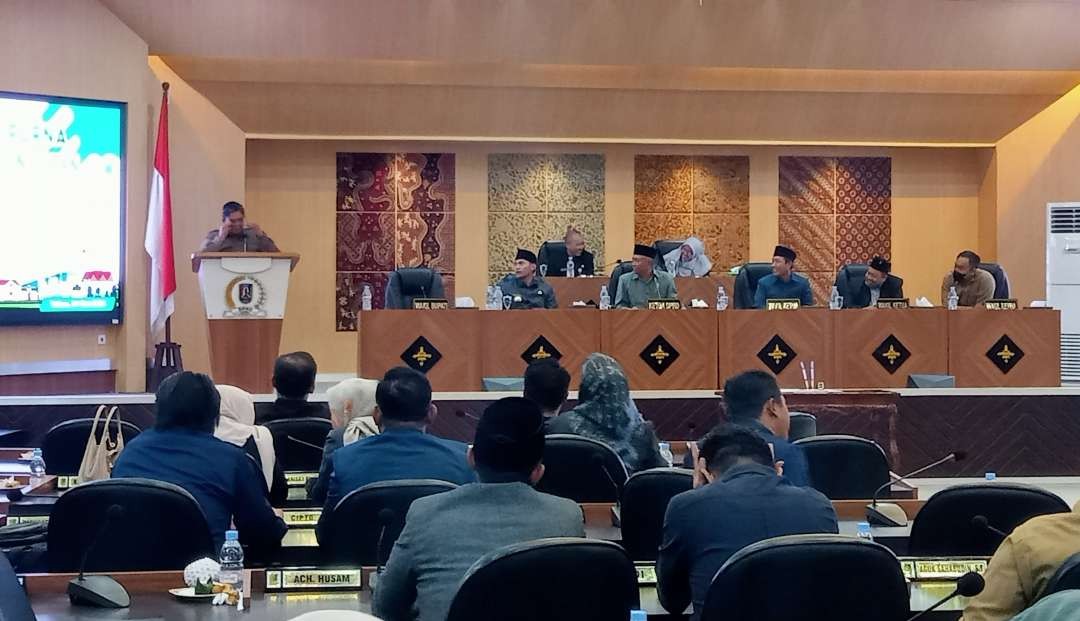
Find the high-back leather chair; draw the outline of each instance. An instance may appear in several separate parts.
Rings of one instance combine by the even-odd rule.
[[[654,248],[657,252],[654,262],[655,269],[667,271],[667,265],[664,257],[669,253],[681,247],[685,240],[675,240],[669,239],[667,240],[656,240],[653,245]]]
[[[979,268],[990,273],[993,277],[995,282],[995,290],[993,295],[994,299],[1008,299],[1010,296],[1010,284],[1006,273],[1003,267],[996,263],[990,262],[983,262],[979,264]]]
[[[623,261],[615,265],[613,269],[609,280],[608,287],[609,295],[613,307],[617,298],[617,288],[619,279],[623,275],[633,271],[633,266],[631,261]]]
[[[850,264],[842,266],[838,271],[834,284],[844,300],[844,308],[852,308],[852,303],[857,293],[864,284],[866,274],[869,268],[867,264]]]
[[[628,477],[626,468],[616,452],[604,443],[592,439],[570,434],[553,434],[546,437],[543,458],[545,469],[544,475],[536,486],[538,491],[570,499],[581,503],[617,502]]]
[[[546,275],[549,277],[558,277],[565,276],[566,265],[568,258],[565,241],[561,240],[549,240],[542,243],[537,254],[537,259],[538,271],[540,266],[546,265]]]
[[[735,279],[734,286],[734,308],[739,309],[749,309],[754,307],[754,298],[758,282],[761,278],[772,273],[771,263],[761,262],[749,262],[742,265]]]
[[[46,464],[46,473],[52,475],[73,475],[78,473],[87,443],[94,425],[94,418],[79,418],[61,422],[48,430],[42,442],[42,457]],[[127,421],[119,421],[114,417],[108,426],[110,437],[116,437],[117,433],[122,435],[126,444],[142,432],[139,427]],[[105,428],[103,415],[95,438],[100,441]]]
[[[436,270],[424,267],[398,268],[391,273],[385,294],[385,309],[411,309],[414,298],[432,298],[445,299],[445,294],[442,277]]]
[[[794,443],[805,451],[813,487],[832,500],[871,498],[877,488],[889,481],[889,465],[886,455],[879,445],[868,439],[847,435],[823,435],[801,439]]]
[[[656,468],[635,473],[627,481],[623,489],[620,506],[622,545],[634,561],[653,561],[657,559],[662,536],[663,523],[669,502],[675,496],[693,488],[693,471],[683,468]]]
[[[322,450],[314,447],[322,447],[333,426],[328,419],[309,417],[280,419],[268,422],[263,425],[269,430],[273,438],[276,458],[284,471],[316,472],[320,469],[322,458]]]
[[[788,437],[789,441],[794,442],[806,438],[817,436],[817,421],[815,416],[808,413],[791,411],[790,414],[790,425]]]

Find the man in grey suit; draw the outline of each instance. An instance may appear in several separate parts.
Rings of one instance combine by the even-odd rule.
[[[543,417],[537,405],[523,398],[509,397],[497,401],[485,410],[478,423],[473,446],[468,453],[469,464],[477,471],[480,482],[414,501],[408,512],[404,529],[395,544],[384,571],[377,579],[372,612],[386,621],[444,621],[462,578],[474,562],[487,553],[508,545],[549,537],[585,537],[581,508],[572,501],[537,492],[533,487],[543,476],[544,467],[541,461],[544,448]]]

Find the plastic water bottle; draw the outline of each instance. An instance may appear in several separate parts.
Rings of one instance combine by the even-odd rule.
[[[32,455],[30,467],[30,470],[33,477],[43,477],[46,473],[46,466],[42,454],[42,448],[35,448]]]
[[[659,451],[663,459],[668,467],[672,466],[674,461],[674,457],[670,447],[670,444],[662,441],[659,445]]]
[[[572,278],[576,276],[575,267],[574,262],[572,257],[568,257],[566,268],[566,278]]]
[[[631,610],[629,620],[632,621],[647,621],[648,617],[647,611],[641,610]]]
[[[721,311],[726,310],[729,304],[729,300],[728,295],[724,286],[721,283],[718,287],[716,305],[716,310]]]
[[[831,291],[829,305],[830,310],[839,310],[842,304],[842,299],[836,286],[833,286]]]
[[[366,311],[372,310],[372,293],[371,289],[369,285],[365,284],[362,291],[361,302],[361,310]]]
[[[859,522],[857,525],[857,538],[869,541],[873,541],[872,531],[869,522]]]
[[[988,482],[992,482],[996,480],[996,473],[994,472],[986,472],[985,475],[985,480]]]
[[[225,541],[219,556],[220,569],[218,581],[226,585],[230,585],[239,592],[243,593],[243,565],[244,553],[238,538],[238,532],[234,530],[227,530],[225,536]]]
[[[611,302],[610,295],[608,290],[607,285],[603,285],[600,292],[599,309],[602,310],[609,310],[611,307]]]
[[[958,306],[959,297],[955,286],[951,286],[947,298],[947,306],[948,310],[957,310]]]

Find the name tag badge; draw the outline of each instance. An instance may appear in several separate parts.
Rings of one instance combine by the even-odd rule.
[[[425,298],[413,298],[412,307],[415,310],[445,310],[449,309],[449,303],[447,299]]]
[[[908,298],[879,298],[876,305],[877,309],[908,309],[910,306]]]
[[[798,299],[768,299],[766,302],[766,310],[798,310],[801,306],[801,301]]]
[[[992,299],[984,302],[984,307],[988,310],[1017,310],[1019,307],[1016,299]]]
[[[676,299],[649,299],[646,307],[650,310],[682,310],[682,305],[680,301]]]

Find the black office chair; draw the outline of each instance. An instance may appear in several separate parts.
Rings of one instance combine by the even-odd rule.
[[[685,240],[670,240],[656,240],[653,245],[654,249],[658,252],[654,260],[654,265],[657,270],[667,271],[667,265],[664,257],[669,253],[681,247]]]
[[[1055,572],[1050,579],[1042,592],[1038,594],[1036,601],[1058,592],[1068,590],[1080,589],[1080,553],[1068,557],[1065,561]]]
[[[565,276],[566,266],[568,258],[565,241],[561,240],[549,240],[542,243],[537,254],[537,262],[538,268],[543,265],[547,265],[546,272],[547,276],[552,277],[556,277]]]
[[[852,308],[852,303],[857,293],[861,288],[865,281],[865,277],[868,270],[868,265],[864,264],[850,264],[842,267],[838,270],[834,283],[839,293],[844,299],[844,308]]]
[[[80,418],[65,421],[54,426],[48,430],[42,442],[42,457],[46,464],[46,473],[52,475],[71,475],[78,474],[88,440],[94,425],[94,418]],[[129,442],[141,433],[141,429],[132,423],[125,421],[118,421],[114,416],[109,425],[110,437],[116,437],[117,432],[123,436],[125,443]],[[99,424],[96,437],[99,442],[105,429],[103,415]]]
[[[444,299],[446,296],[441,275],[434,269],[423,267],[415,268],[399,268],[392,272],[389,278],[385,294],[385,309],[411,309],[414,298],[429,298]]]
[[[832,500],[857,499],[868,499],[872,497],[876,489],[890,480],[888,460],[885,453],[878,444],[868,439],[847,435],[822,435],[802,439],[794,442],[804,450],[808,463],[810,476],[813,486]]]
[[[625,551],[615,543],[575,538],[550,538],[507,546],[485,555],[475,562],[465,575],[451,605],[446,621],[584,621],[625,621],[640,604],[636,570]]]
[[[635,473],[627,480],[621,496],[621,523],[622,545],[634,561],[653,561],[657,559],[659,547],[661,543],[663,522],[669,502],[675,496],[693,488],[693,471],[683,468],[656,468]]]
[[[194,497],[182,488],[171,483],[139,478],[119,478],[84,483],[69,490],[58,499],[50,515],[47,544],[49,572],[77,572],[83,555],[102,531],[101,539],[87,556],[86,571],[153,571],[182,569],[193,560],[209,556],[216,558],[210,530],[202,510]],[[121,508],[110,516],[114,504]]]
[[[1003,267],[996,263],[988,262],[981,262],[978,268],[988,272],[993,276],[995,283],[994,299],[1008,299],[1010,296],[1010,284],[1006,273]]]
[[[815,416],[808,413],[791,411],[790,414],[790,425],[788,437],[789,441],[794,442],[806,438],[817,436],[817,421]]]
[[[608,287],[609,295],[613,307],[617,298],[617,287],[619,279],[623,275],[633,271],[633,264],[629,261],[620,261],[613,269],[609,280]]]
[[[959,485],[947,488],[931,496],[913,520],[909,542],[909,553],[914,556],[992,556],[1003,539],[989,528],[997,529],[1007,534],[1032,517],[1039,515],[1070,512],[1070,508],[1061,498],[1045,490],[1028,485],[995,482]],[[986,517],[986,526],[975,522],[976,515]]]
[[[617,453],[604,443],[592,439],[570,434],[554,434],[546,437],[543,458],[545,469],[544,475],[535,488],[540,491],[583,503],[617,502],[628,477],[626,468]]]
[[[758,281],[763,277],[772,274],[772,263],[758,262],[749,262],[742,265],[735,279],[734,286],[734,308],[739,309],[749,309],[754,307],[754,298]]]
[[[317,534],[324,563],[343,566],[374,566],[385,562],[394,543],[403,529],[408,510],[413,501],[419,498],[455,489],[457,485],[443,481],[424,479],[410,479],[372,483],[349,493],[327,514],[322,517]],[[390,514],[379,514],[388,509]],[[381,550],[379,544],[381,536],[382,540]],[[383,517],[389,518],[384,524]]]
[[[320,468],[322,456],[322,447],[332,427],[331,421],[321,418],[302,417],[273,420],[263,425],[272,433],[276,457],[284,471],[317,472]]]
[[[898,560],[889,549],[879,544],[851,537],[836,535],[793,535],[764,540],[746,547],[732,556],[715,575],[707,593],[700,621],[790,621],[798,619],[827,619],[831,621],[903,621],[910,613],[908,589]],[[783,585],[783,597],[776,597],[776,585]]]
[[[36,617],[32,610],[25,590],[19,583],[16,575],[5,554],[0,553],[0,619],[7,621],[35,621]]]

